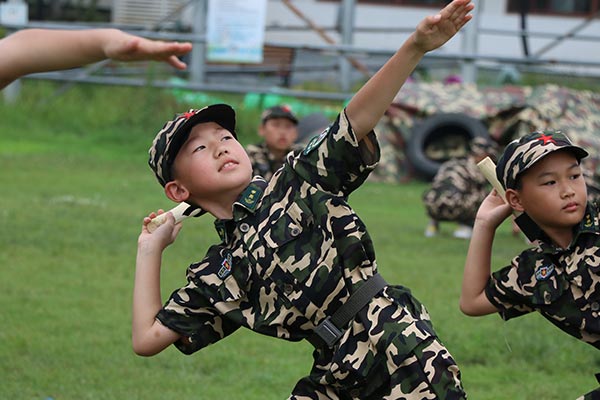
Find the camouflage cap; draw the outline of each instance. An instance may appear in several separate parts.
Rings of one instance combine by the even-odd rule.
[[[172,181],[171,168],[176,156],[180,149],[187,139],[192,128],[199,123],[208,122],[215,122],[230,132],[237,138],[235,131],[235,112],[229,105],[223,104],[215,104],[199,109],[190,109],[187,113],[178,114],[171,120],[167,122],[157,134],[149,150],[149,164],[161,185],[165,186],[167,182]]]
[[[589,154],[582,148],[574,145],[562,132],[548,130],[546,131],[537,131],[526,135],[508,144],[498,162],[496,168],[496,174],[498,179],[506,189],[514,189],[516,185],[517,177],[532,166],[541,159],[554,151],[566,149],[572,151],[576,158],[580,160]]]
[[[264,110],[261,116],[261,121],[263,125],[267,120],[275,118],[286,118],[293,122],[294,124],[298,124],[298,119],[292,111],[291,107],[288,105],[277,105],[279,106],[274,106]]]

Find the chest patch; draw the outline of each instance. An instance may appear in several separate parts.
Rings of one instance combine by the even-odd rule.
[[[554,271],[554,265],[552,264],[548,264],[550,265],[545,265],[537,268],[535,271],[535,276],[537,280],[537,281],[541,281],[546,280],[551,276]]]
[[[219,278],[224,280],[227,277],[231,274],[232,266],[232,255],[231,253],[227,253],[221,263],[221,266],[217,274]]]
[[[318,135],[313,137],[309,142],[303,151],[303,154],[306,155],[319,146],[319,145],[326,137],[330,129],[330,127],[328,127],[322,132]]]

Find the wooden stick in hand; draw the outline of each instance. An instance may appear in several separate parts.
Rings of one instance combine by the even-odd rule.
[[[178,223],[185,219],[189,217],[195,217],[200,215],[204,211],[200,208],[183,202],[178,205],[170,210],[153,218],[147,227],[149,232],[153,232],[161,225],[166,221],[167,215],[170,211],[175,219],[175,223]]]

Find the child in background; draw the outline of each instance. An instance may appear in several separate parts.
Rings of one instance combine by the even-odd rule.
[[[264,140],[260,143],[247,146],[246,150],[252,163],[253,170],[253,174],[262,176],[265,180],[269,181],[273,175],[283,164],[286,155],[291,151],[301,149],[295,143],[298,136],[298,129],[297,131],[298,120],[289,105],[278,105],[264,110],[261,116],[261,122],[259,128],[258,133]]]
[[[423,194],[423,201],[427,214],[430,219],[425,230],[425,237],[437,236],[440,230],[440,221],[456,222],[458,225],[453,233],[454,238],[467,239],[471,237],[473,224],[478,207],[489,192],[489,185],[477,166],[478,163],[486,157],[496,158],[498,147],[490,138],[476,137],[469,142],[469,152],[466,157],[450,159],[442,164],[433,179],[430,189]]]

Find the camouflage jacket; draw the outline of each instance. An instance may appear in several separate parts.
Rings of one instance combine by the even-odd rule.
[[[443,163],[434,177],[431,187],[423,195],[423,200],[427,213],[431,218],[442,221],[454,221],[471,225],[475,219],[478,208],[489,192],[487,181],[478,168],[473,158],[466,158],[452,159]]]
[[[481,201],[485,198],[489,191],[487,182],[484,176],[479,170],[476,164],[472,158],[462,158],[458,159],[452,159],[443,163],[433,179],[432,183],[431,190],[441,192],[458,192],[464,195],[472,195]]]
[[[566,249],[560,249],[546,241],[538,241],[538,246],[524,251],[512,260],[511,265],[493,273],[486,289],[487,298],[499,309],[501,317],[506,320],[534,311],[538,312],[555,325],[569,334],[600,349],[600,287],[598,283],[600,276],[600,226],[597,205],[589,205],[585,215],[575,232],[572,244]]]
[[[288,155],[284,165],[267,184],[262,178],[255,178],[234,205],[232,220],[217,220],[215,224],[222,242],[211,247],[203,260],[190,266],[187,272],[187,285],[173,292],[157,317],[165,326],[183,335],[176,345],[180,351],[189,354],[221,339],[242,327],[270,336],[297,342],[308,337],[316,326],[338,309],[356,289],[377,272],[374,248],[366,227],[347,202],[348,195],[362,184],[375,166],[379,156],[379,149],[373,132],[358,143],[343,112],[331,127],[312,139],[301,153]],[[435,336],[425,308],[402,286],[388,286],[357,314],[331,352],[320,352],[321,361],[316,360],[323,382],[344,382],[349,386],[357,384],[357,372],[368,374],[375,358],[393,354],[398,363],[420,343]],[[391,364],[385,362],[379,364],[389,368]],[[368,143],[376,150],[370,153]]]
[[[246,151],[252,163],[253,173],[254,176],[262,176],[265,180],[269,181],[275,172],[283,166],[284,159],[276,159],[268,149],[266,143],[263,142],[258,144],[249,145],[246,147]],[[301,149],[301,147],[294,147],[289,150],[292,151],[296,151]]]

